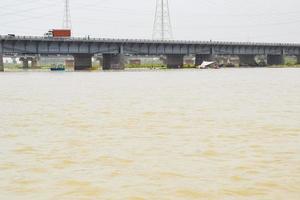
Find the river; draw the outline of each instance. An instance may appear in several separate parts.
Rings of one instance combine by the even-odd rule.
[[[164,200],[196,199],[215,200],[273,200],[277,199],[300,200],[300,69],[279,69],[255,68],[248,69],[186,70],[103,72],[14,72],[0,73],[0,199],[23,200],[89,200],[93,199]]]

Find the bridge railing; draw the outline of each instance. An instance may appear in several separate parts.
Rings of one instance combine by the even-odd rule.
[[[18,36],[4,35],[0,35],[0,39],[3,40],[30,40],[57,41],[77,41],[92,42],[96,42],[129,43],[145,43],[152,44],[150,43],[163,44],[193,44],[198,45],[196,44],[215,45],[222,45],[243,46],[283,46],[300,47],[300,44],[292,43],[267,43],[245,42],[236,42],[214,41],[204,41],[182,40],[161,40],[139,39],[123,39],[101,38],[97,38],[86,36],[88,37],[79,37],[57,38],[53,37],[35,36]]]

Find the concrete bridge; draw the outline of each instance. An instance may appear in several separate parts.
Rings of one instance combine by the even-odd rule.
[[[254,65],[255,56],[260,55],[267,56],[268,65],[278,65],[283,64],[283,60],[284,56],[297,56],[299,64],[300,62],[300,44],[274,43],[249,43],[241,42],[189,41],[176,41],[144,40],[122,39],[84,38],[52,38],[25,36],[0,36],[0,71],[3,71],[3,55],[7,55],[16,54],[21,56],[48,55],[73,55],[75,64],[75,70],[85,70],[90,68],[92,64],[92,56],[96,54],[103,54],[103,70],[116,69],[124,69],[124,55],[166,55],[166,63],[169,68],[177,68],[183,65],[183,59],[185,55],[195,55],[196,59],[196,65],[200,64],[205,60],[212,60],[213,56],[218,55],[230,55],[239,56],[240,62],[246,65]]]

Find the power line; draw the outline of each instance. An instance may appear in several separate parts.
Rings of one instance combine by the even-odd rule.
[[[2,5],[4,4],[2,4],[0,7],[0,9],[8,9],[8,7],[13,7],[14,9],[15,5],[15,2],[7,4]],[[37,0],[25,0],[27,1],[23,2],[22,3],[27,5],[33,3],[35,3],[36,5]]]
[[[42,6],[38,6],[30,8],[20,10],[16,11],[12,11],[4,13],[1,13],[0,16],[6,16],[11,15],[16,16],[20,13],[26,13],[30,11],[37,10],[41,8],[45,8],[45,5],[40,5]],[[46,6],[51,6],[56,4],[53,3],[49,3],[51,4],[46,3],[49,4]]]

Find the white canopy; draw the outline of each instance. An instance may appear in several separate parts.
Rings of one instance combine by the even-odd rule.
[[[211,65],[217,63],[215,62],[203,61],[203,63],[196,68],[200,68],[203,69]]]

